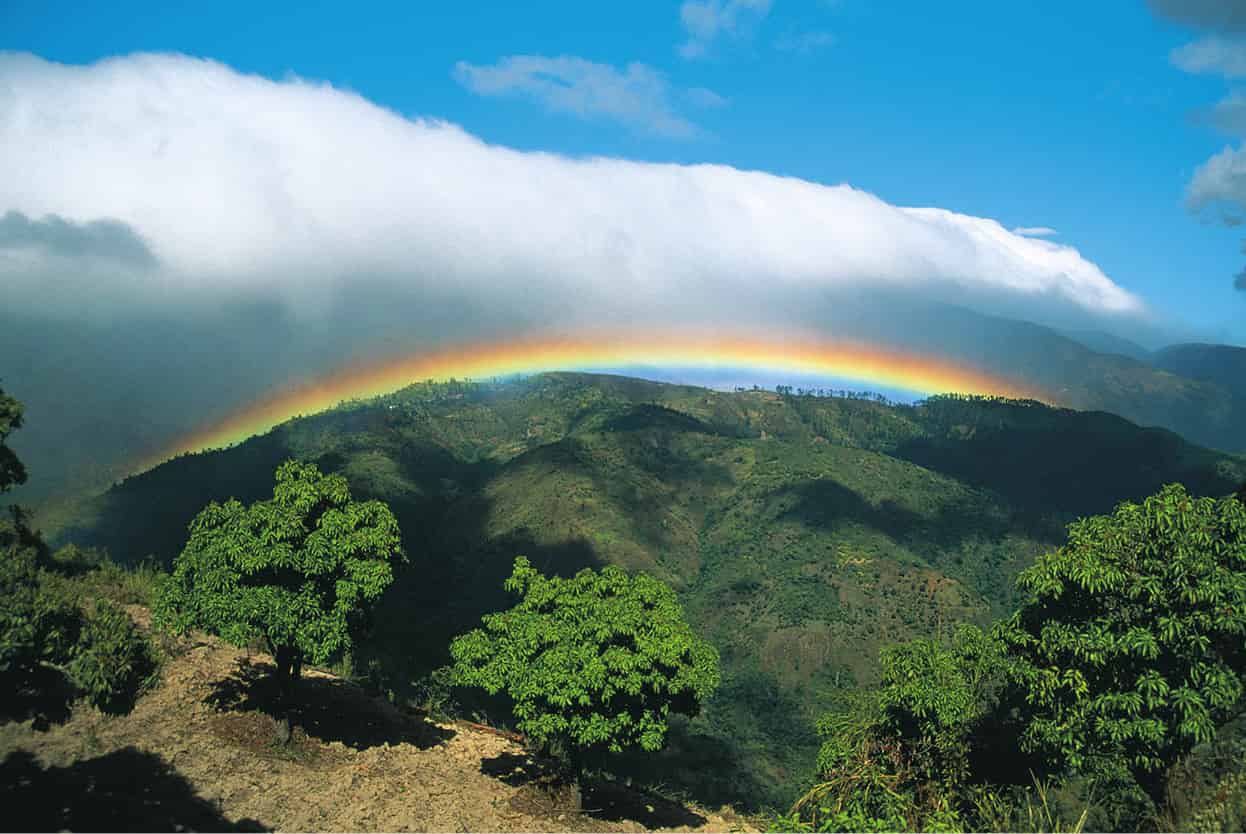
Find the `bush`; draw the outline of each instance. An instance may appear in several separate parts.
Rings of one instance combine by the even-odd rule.
[[[121,608],[108,601],[100,601],[84,625],[76,656],[69,666],[69,675],[75,686],[99,709],[113,713],[123,713],[131,710],[139,694],[154,683],[158,667],[154,650],[148,639]]]
[[[81,626],[81,614],[71,594],[62,586],[41,582],[41,574],[36,565],[37,554],[29,549],[12,548],[0,553],[0,687],[11,693],[26,689],[42,663],[63,664],[72,658]]]

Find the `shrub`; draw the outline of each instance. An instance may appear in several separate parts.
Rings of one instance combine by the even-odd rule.
[[[100,601],[86,621],[75,657],[69,665],[69,676],[77,688],[96,706],[105,712],[122,713],[130,711],[139,694],[154,683],[158,667],[153,647],[147,638],[133,622],[123,609],[108,601]]]

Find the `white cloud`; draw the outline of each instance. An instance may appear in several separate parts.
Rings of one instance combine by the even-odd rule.
[[[768,15],[772,0],[685,0],[680,9],[681,21],[689,37],[679,49],[681,56],[691,59],[703,57],[720,36],[738,36],[748,31],[750,27]]]
[[[1211,35],[1174,49],[1170,56],[1173,64],[1188,73],[1221,75],[1230,78],[1239,78],[1246,77],[1246,41],[1240,38],[1230,38],[1217,35]]]
[[[1057,231],[1049,227],[1037,226],[1039,227],[1017,227],[1012,230],[1013,234],[1029,237],[1047,237],[1059,235]]]
[[[659,321],[778,321],[838,288],[912,289],[970,299],[1039,302],[1094,316],[1143,316],[1144,305],[1071,247],[1012,233],[993,220],[936,209],[896,207],[864,191],[717,165],[650,164],[603,158],[574,159],[489,145],[449,123],[403,117],[327,84],[244,75],[218,63],[173,55],[134,55],[83,66],[64,66],[21,54],[0,54],[0,210],[82,224],[102,218],[124,225],[143,241],[156,264],[137,269],[115,258],[64,257],[39,248],[0,250],[0,278],[7,306],[84,317],[142,308],[192,308],[200,302],[256,295],[281,298],[295,310],[315,310],[345,292],[362,305],[367,287],[385,285],[427,307],[446,297],[471,298],[491,327],[504,320]]]
[[[1229,203],[1246,207],[1246,150],[1227,147],[1198,167],[1187,188],[1187,203],[1194,210],[1200,210],[1214,204]]]
[[[650,133],[676,137],[689,137],[698,132],[693,124],[676,113],[670,102],[670,86],[661,73],[642,63],[632,63],[623,69],[570,56],[551,57],[526,55],[504,57],[493,65],[481,66],[459,61],[455,68],[455,78],[474,93],[486,96],[515,95],[531,98],[552,111],[568,113],[585,118],[604,117]]]

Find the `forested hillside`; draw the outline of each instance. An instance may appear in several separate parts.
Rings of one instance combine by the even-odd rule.
[[[343,669],[400,699],[427,693],[432,672],[447,663],[450,640],[509,603],[501,585],[518,554],[543,573],[569,576],[580,568],[612,564],[649,573],[676,588],[694,628],[721,652],[724,682],[700,718],[675,724],[671,747],[643,767],[646,778],[685,788],[703,801],[783,805],[810,771],[818,745],[813,720],[848,689],[877,681],[879,647],[914,637],[947,634],[959,622],[987,623],[1014,606],[1014,577],[1041,553],[1063,542],[1068,521],[1155,493],[1166,482],[1181,481],[1195,494],[1224,495],[1246,480],[1246,461],[1190,445],[1169,431],[1141,428],[1109,414],[1054,409],[1030,402],[938,397],[915,406],[787,391],[718,392],[607,376],[551,374],[505,384],[426,384],[289,423],[231,449],[179,458],[125,481],[102,496],[40,519],[54,539],[106,547],[116,559],[133,564],[150,556],[166,566],[186,543],[188,521],[211,499],[257,500],[271,490],[273,469],[290,456],[346,476],[355,496],[384,499],[397,517],[410,563],[401,568],[356,656],[344,659]],[[506,723],[504,707],[459,693],[465,708]]]

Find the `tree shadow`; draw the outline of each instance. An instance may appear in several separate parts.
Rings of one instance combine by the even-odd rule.
[[[530,754],[503,752],[494,757],[481,759],[480,772],[485,775],[496,779],[512,787],[520,787],[538,780],[547,774],[548,768]]]
[[[269,831],[254,819],[229,820],[216,805],[196,794],[192,786],[159,756],[129,747],[102,756],[63,767],[43,767],[32,753],[22,750],[11,752],[0,766],[0,805],[5,811],[5,830],[50,831]]]
[[[297,685],[290,710],[291,721],[309,736],[324,742],[336,741],[358,750],[389,744],[407,743],[423,750],[441,744],[455,734],[420,717],[404,714],[387,702],[368,696],[354,684],[335,678],[304,676]],[[259,712],[275,717],[278,696],[274,664],[241,658],[235,672],[216,683],[204,702],[220,710],[235,712]]]
[[[737,741],[698,730],[684,716],[677,716],[669,725],[666,747],[655,753],[634,750],[612,755],[605,767],[618,778],[630,781],[645,794],[673,791],[709,808],[730,805],[738,810],[753,811],[773,802],[773,791],[762,784],[748,764],[757,762],[746,754]],[[790,700],[775,705],[775,723],[782,723],[794,731],[809,728],[808,720],[792,711]],[[811,760],[817,749],[806,745],[795,745]],[[741,727],[741,737],[755,736],[758,727]]]
[[[680,803],[667,799],[649,791],[638,789],[616,781],[590,781],[585,787],[583,800],[585,815],[593,819],[615,822],[635,821],[648,830],[685,826],[694,827],[704,824],[707,819]]]
[[[19,687],[7,681],[0,685],[0,722],[32,720],[34,729],[45,732],[53,724],[61,724],[69,719],[72,703],[78,694],[63,672],[46,666],[42,666],[34,670],[32,677]]]
[[[630,821],[639,823],[647,830],[685,826],[694,827],[705,823],[705,818],[680,804],[643,788],[606,778],[589,778],[583,780],[583,815],[592,819],[615,822]],[[529,787],[528,805],[533,805],[535,794],[537,809],[553,813],[560,809],[564,803],[563,790],[566,786],[558,774],[554,764],[526,752],[520,754],[505,752],[481,761],[480,772],[514,788]]]

